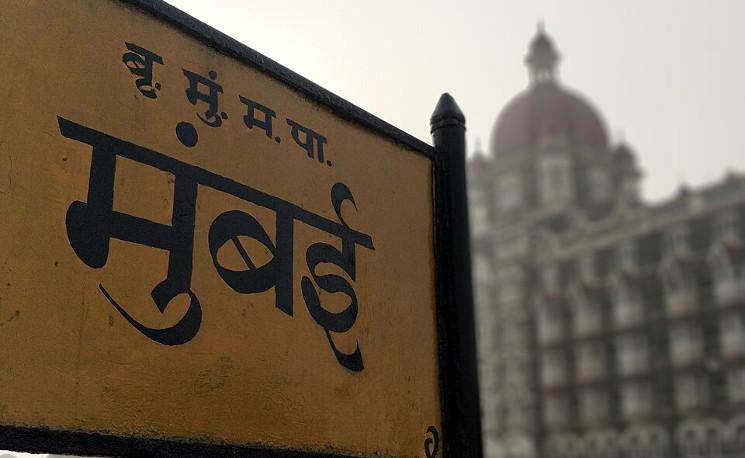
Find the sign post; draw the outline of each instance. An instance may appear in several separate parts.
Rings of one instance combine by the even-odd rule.
[[[157,0],[71,0],[64,2],[6,1],[0,18],[1,64],[10,70],[0,94],[4,109],[0,121],[0,337],[0,449],[113,456],[481,456],[465,191],[464,117],[450,96],[444,95],[432,118],[434,147],[425,144],[167,4]]]
[[[442,95],[431,118],[431,128],[435,152],[436,214],[438,289],[439,304],[438,323],[440,339],[440,370],[442,382],[444,416],[442,425],[449,433],[450,440],[446,445],[446,456],[482,456],[477,373],[469,236],[469,222],[466,189],[465,117],[453,98],[447,93]]]

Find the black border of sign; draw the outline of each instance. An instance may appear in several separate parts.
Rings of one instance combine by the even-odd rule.
[[[441,406],[442,439],[437,456],[452,457],[481,457],[482,453],[476,360],[465,181],[465,118],[455,102],[447,93],[442,96],[431,119],[434,148],[387,123],[213,28],[161,0],[117,0],[161,19],[214,49],[271,76],[330,109],[338,116],[363,126],[402,144],[431,159],[433,163],[437,319]],[[330,448],[325,453],[222,444],[147,439],[86,432],[59,431],[42,428],[0,426],[0,447],[28,452],[93,454],[113,456],[156,457],[328,457],[346,456]],[[422,430],[423,454],[425,450],[424,436],[426,432]]]

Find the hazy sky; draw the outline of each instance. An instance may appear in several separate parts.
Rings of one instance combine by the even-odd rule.
[[[698,184],[719,178],[726,168],[744,168],[738,161],[745,152],[745,89],[745,50],[742,29],[745,18],[745,1],[627,0],[623,2],[591,0],[463,0],[459,2],[440,0],[344,0],[260,2],[249,0],[171,0],[171,3],[400,128],[429,142],[428,118],[441,91],[451,92],[467,115],[470,146],[477,137],[487,146],[493,121],[506,102],[527,85],[527,73],[522,61],[540,18],[562,54],[561,81],[587,96],[602,112],[613,139],[621,134],[639,151],[646,174],[645,194],[655,199],[673,192],[682,181]]]

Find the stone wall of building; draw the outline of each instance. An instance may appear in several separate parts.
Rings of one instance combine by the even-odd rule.
[[[579,96],[559,84],[554,75],[559,56],[545,32],[539,30],[526,59],[532,75],[530,86],[506,107],[496,123],[489,152],[476,152],[468,166],[483,426],[486,454],[492,458],[647,457],[745,457],[745,177],[730,173],[720,181],[700,189],[683,189],[664,203],[646,204],[638,193],[640,174],[635,152],[626,144],[609,145],[601,116]]]

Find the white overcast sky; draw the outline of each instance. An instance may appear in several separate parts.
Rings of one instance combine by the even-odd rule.
[[[385,120],[429,142],[428,119],[440,93],[451,92],[468,118],[469,145],[479,138],[487,145],[493,123],[502,106],[528,83],[523,59],[537,22],[542,19],[563,56],[560,80],[587,96],[602,113],[613,139],[621,135],[638,150],[646,173],[645,196],[656,199],[672,193],[683,182],[695,185],[720,178],[727,168],[741,169],[745,150],[745,49],[742,28],[745,21],[745,2],[733,0],[627,0],[622,2],[601,0],[459,0],[338,0],[261,2],[252,0],[169,0],[174,5]]]

